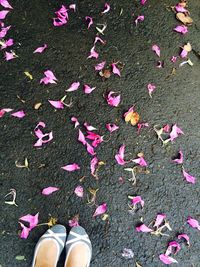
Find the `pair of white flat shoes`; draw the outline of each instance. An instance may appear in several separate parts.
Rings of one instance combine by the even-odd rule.
[[[35,247],[34,255],[32,265],[32,267],[35,267],[37,255],[39,249],[43,242],[43,241],[47,240],[51,240],[55,242],[57,249],[57,258],[55,266],[56,267],[60,256],[65,246],[66,250],[66,256],[65,267],[68,260],[71,251],[76,245],[81,244],[86,246],[88,250],[88,261],[86,266],[89,267],[91,259],[92,253],[92,247],[91,242],[84,228],[80,226],[73,227],[67,238],[66,228],[62,225],[58,224],[47,230],[44,235],[42,235]]]

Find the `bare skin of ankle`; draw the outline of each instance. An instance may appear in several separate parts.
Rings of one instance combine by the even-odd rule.
[[[50,240],[44,240],[40,246],[37,253],[36,262],[35,267],[54,267],[56,266],[56,262],[57,258],[58,249],[54,241]]]
[[[88,257],[89,257],[88,253],[88,249],[87,249],[86,245],[82,244],[78,244],[74,246],[70,253],[66,264],[65,267],[86,267],[88,262]]]

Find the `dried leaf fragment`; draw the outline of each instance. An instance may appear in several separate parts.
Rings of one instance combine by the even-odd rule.
[[[34,106],[34,109],[37,110],[41,107],[42,103],[38,102],[40,103],[36,103]]]
[[[57,224],[58,219],[53,217],[50,217],[50,218],[47,224],[48,224],[49,227],[51,227]]]
[[[190,24],[189,25],[193,23],[193,19],[189,16],[184,14],[184,13],[179,12],[176,14],[176,18],[184,24],[186,25]]]
[[[31,80],[33,80],[33,76],[27,71],[25,71],[24,74]]]

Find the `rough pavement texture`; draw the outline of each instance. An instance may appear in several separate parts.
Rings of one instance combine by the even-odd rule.
[[[1,232],[0,263],[1,267],[22,266],[30,266],[34,247],[40,235],[46,230],[46,226],[35,228],[26,241],[18,237],[19,231],[18,218],[28,213],[33,214],[39,212],[39,222],[47,222],[50,216],[57,217],[60,223],[67,225],[70,218],[76,214],[80,215],[80,223],[89,232],[93,245],[92,267],[134,266],[134,261],[122,258],[121,254],[124,247],[131,248],[135,254],[135,259],[144,267],[156,267],[163,266],[158,257],[160,253],[165,253],[168,241],[173,240],[178,232],[187,232],[191,239],[191,247],[182,246],[182,250],[175,257],[178,262],[177,266],[184,267],[200,266],[200,252],[199,231],[189,227],[186,222],[188,214],[200,220],[199,187],[200,150],[199,145],[200,61],[193,52],[189,53],[194,67],[188,65],[178,68],[180,61],[175,65],[177,70],[175,75],[168,77],[174,65],[169,61],[170,56],[179,54],[179,47],[189,40],[196,51],[200,50],[199,38],[200,28],[199,16],[200,1],[190,0],[189,7],[194,23],[189,29],[189,34],[182,36],[171,30],[178,24],[168,6],[175,5],[176,1],[165,1],[149,0],[145,7],[140,6],[137,1],[109,1],[113,10],[103,17],[99,16],[105,1],[77,1],[77,12],[70,15],[70,23],[66,26],[54,28],[51,22],[52,16],[64,1],[23,1],[15,0],[10,3],[15,7],[6,20],[7,25],[13,25],[8,35],[16,41],[14,48],[19,58],[9,62],[1,61],[1,107],[10,107],[16,110],[24,109],[28,115],[21,120],[7,116],[1,118]],[[89,162],[91,158],[81,144],[77,142],[77,132],[70,121],[70,116],[76,116],[82,123],[86,121],[96,127],[106,140],[110,137],[105,128],[107,122],[117,122],[121,129],[112,135],[110,141],[102,144],[98,149],[98,158],[107,164],[100,169],[98,182],[90,174]],[[119,60],[125,64],[121,79],[114,75],[104,82],[94,71],[95,60],[86,60],[95,36],[94,26],[88,31],[84,22],[85,15],[93,16],[96,23],[108,23],[104,38],[107,42],[106,46],[97,45],[100,56],[99,62],[105,59],[110,62]],[[149,165],[150,174],[137,174],[137,185],[133,186],[128,180],[129,176],[122,166],[116,164],[114,156],[122,143],[126,144],[126,158],[133,158],[142,150]],[[103,222],[101,218],[91,219],[95,207],[88,207],[86,196],[83,200],[76,197],[73,191],[76,185],[80,184],[79,179],[85,175],[85,179],[82,183],[86,192],[89,187],[98,188],[97,203],[108,202],[109,221]],[[143,233],[136,233],[134,229],[142,216],[146,224],[150,223],[159,212],[165,212],[173,230],[168,237],[158,237]],[[91,95],[85,95],[81,89],[71,94],[73,101],[73,107],[56,111],[46,100],[51,99],[60,99],[69,85],[76,80],[98,87]],[[177,123],[183,130],[185,135],[178,138],[173,144],[163,147],[156,137],[153,125],[161,125]],[[38,121],[45,121],[48,130],[53,130],[54,140],[39,150],[32,146],[36,140],[33,134],[33,130]],[[134,127],[125,124],[122,115],[133,104],[143,120],[151,125],[150,129],[145,129],[138,135]],[[198,178],[196,185],[189,184],[183,179],[180,167],[170,163],[171,158],[176,155],[180,147],[184,151],[185,159],[184,165],[187,171]],[[128,212],[128,195],[141,195],[145,201],[144,210],[132,215]],[[118,109],[108,106],[103,96],[108,90],[121,91],[122,101]],[[39,81],[46,69],[51,69],[59,80],[57,85],[40,85]],[[165,68],[159,69],[155,67],[157,58],[150,49],[155,42],[160,46],[162,55],[161,59],[165,61]],[[18,207],[6,205],[4,197],[12,187],[16,189]],[[59,168],[69,162],[78,162],[82,168],[79,172],[67,173]],[[50,185],[61,187],[61,190],[47,197],[40,195],[41,189]],[[31,170],[16,168],[15,161],[23,162],[26,156],[29,161]],[[132,13],[136,15],[145,14],[145,21],[134,27]],[[32,54],[33,50],[45,42],[50,47],[42,54]],[[146,85],[152,82],[158,86],[151,100],[149,97]],[[29,71],[34,78],[32,82],[24,75],[24,71]],[[22,262],[14,259],[18,255],[24,255],[27,260]],[[33,105],[38,102],[42,102],[42,107],[38,110],[34,110]],[[125,177],[125,184],[119,184],[119,176]],[[17,95],[26,100],[24,104],[18,99]],[[122,7],[124,12],[119,16]],[[42,164],[46,165],[42,168],[38,168]]]

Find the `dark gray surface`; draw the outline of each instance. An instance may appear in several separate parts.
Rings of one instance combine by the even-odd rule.
[[[20,58],[6,63],[1,55],[1,106],[25,110],[27,116],[21,120],[7,116],[1,119],[1,214],[0,263],[2,267],[21,266],[29,266],[36,241],[47,228],[43,227],[34,229],[27,240],[21,240],[18,235],[18,218],[28,213],[33,214],[40,211],[39,222],[47,222],[49,215],[59,218],[59,222],[65,225],[72,216],[79,213],[81,225],[86,228],[93,244],[93,254],[92,267],[134,266],[134,261],[121,258],[123,247],[132,248],[135,254],[135,259],[144,267],[156,267],[163,266],[158,257],[160,253],[164,253],[168,241],[173,240],[178,232],[187,232],[191,239],[191,249],[184,247],[175,257],[180,263],[176,266],[185,267],[200,266],[200,251],[199,232],[190,228],[186,223],[187,216],[191,215],[200,220],[199,193],[199,161],[200,151],[199,146],[200,60],[191,52],[190,57],[195,66],[186,65],[176,71],[176,75],[166,79],[174,65],[168,59],[179,52],[179,47],[189,40],[196,51],[200,50],[199,36],[200,30],[199,15],[200,1],[191,0],[189,7],[194,23],[189,29],[189,34],[182,36],[173,32],[173,27],[178,24],[173,13],[165,7],[175,4],[177,1],[163,1],[149,0],[149,4],[144,7],[135,4],[140,1],[109,1],[113,10],[102,18],[99,14],[103,7],[104,1],[77,1],[77,12],[70,15],[69,25],[58,28],[52,26],[51,19],[63,1],[15,1],[11,2],[14,9],[5,21],[7,25],[13,25],[7,36],[13,37],[16,43],[14,49]],[[104,123],[119,121],[120,131],[113,133],[110,141],[101,145],[97,150],[99,159],[106,161],[106,166],[101,168],[98,183],[90,175],[89,164],[90,158],[81,144],[77,142],[77,133],[70,121],[70,116],[76,116],[82,122],[87,121],[98,129],[108,139]],[[119,60],[126,64],[121,77],[113,76],[104,82],[94,73],[95,60],[85,60],[95,37],[94,26],[88,31],[84,23],[84,18],[87,14],[93,16],[96,23],[106,22],[108,26],[104,37],[107,41],[106,46],[97,45],[100,56],[99,62],[105,59],[109,62]],[[127,158],[135,157],[137,153],[143,151],[148,162],[149,162],[150,175],[139,174],[137,184],[133,187],[128,180],[128,175],[123,171],[123,167],[116,164],[114,156],[122,142],[127,146]],[[86,199],[80,200],[72,193],[79,180],[83,175],[87,176],[83,184],[85,191],[90,187],[99,188],[97,199],[98,203],[107,202],[110,217],[108,225],[100,219],[91,219],[95,207],[90,208],[86,203]],[[142,215],[147,224],[154,219],[158,212],[165,212],[173,230],[170,237],[156,237],[146,234],[136,233],[134,229]],[[84,95],[82,89],[71,94],[74,102],[73,108],[55,111],[48,103],[46,99],[58,99],[64,95],[64,91],[72,82],[77,80],[98,87],[91,95]],[[177,123],[183,130],[185,135],[178,138],[175,142],[163,149],[151,127],[155,124],[163,125],[167,123]],[[32,133],[35,126],[40,119],[47,124],[47,129],[53,130],[55,140],[41,149],[35,149],[33,145],[35,138]],[[134,103],[143,121],[149,122],[151,128],[143,130],[139,136],[136,129],[124,123],[122,114]],[[176,154],[180,147],[184,152],[186,170],[197,178],[197,185],[187,184],[182,177],[180,168],[170,163],[171,158]],[[132,217],[128,212],[128,194],[142,196],[145,201],[145,209]],[[118,109],[109,107],[102,96],[108,90],[121,91],[122,101]],[[40,85],[39,81],[45,69],[51,69],[59,80],[57,85]],[[156,57],[151,50],[152,43],[160,44],[162,57],[166,64],[164,69],[156,69]],[[4,196],[11,188],[16,188],[19,207],[4,205]],[[80,172],[68,173],[59,168],[69,162],[78,162],[81,166]],[[41,196],[40,190],[50,185],[62,187],[60,191],[48,197]],[[14,167],[16,160],[22,162],[26,156],[30,163],[30,171]],[[132,14],[145,14],[145,21],[136,28],[133,22]],[[154,83],[158,86],[151,100],[145,86],[150,82]],[[33,54],[32,50],[46,42],[49,47],[43,54]],[[24,255],[28,261],[18,263],[15,259],[15,255]],[[22,72],[29,71],[34,76],[34,81],[29,81]],[[37,111],[32,108],[36,102],[42,102],[42,107]],[[127,180],[121,185],[117,179],[122,175]],[[23,105],[16,96],[18,95],[27,102]],[[37,169],[43,162],[47,167]],[[118,16],[122,7],[124,14]]]

